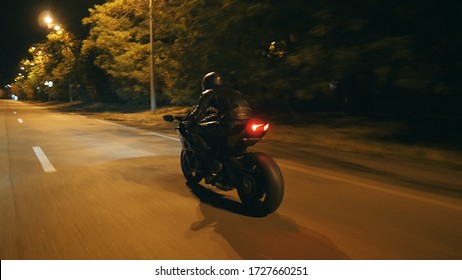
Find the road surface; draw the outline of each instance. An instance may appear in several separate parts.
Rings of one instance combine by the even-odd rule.
[[[54,112],[26,103],[0,99],[0,259],[280,259],[462,259],[462,172],[428,164],[349,154],[301,145],[297,146],[267,140],[254,148],[272,155],[280,166],[285,180],[285,198],[278,212],[265,217],[255,217],[244,211],[234,192],[221,192],[203,185],[191,189],[186,184],[179,167],[180,142],[172,135],[129,127],[79,115]]]

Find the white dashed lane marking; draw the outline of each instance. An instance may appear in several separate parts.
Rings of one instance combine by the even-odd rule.
[[[37,146],[36,145],[33,149],[42,166],[42,167],[46,173],[52,172],[56,172],[56,170],[47,157],[41,148]]]

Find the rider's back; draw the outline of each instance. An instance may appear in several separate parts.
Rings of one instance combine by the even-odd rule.
[[[219,87],[214,89],[208,90],[207,94],[213,94],[210,105],[218,110],[219,114],[219,118],[223,121],[228,122],[240,122],[245,121],[251,118],[252,114],[252,110],[247,102],[239,92],[229,88],[223,87]]]

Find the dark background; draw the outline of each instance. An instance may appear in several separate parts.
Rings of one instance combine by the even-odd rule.
[[[96,4],[101,4],[105,2],[104,0],[46,0],[42,1],[38,0],[20,0],[16,1],[2,1],[0,5],[0,39],[0,84],[2,87],[10,81],[16,74],[14,70],[21,58],[26,57],[28,49],[32,44],[45,40],[48,32],[47,28],[40,26],[38,18],[41,12],[47,10],[52,13],[56,21],[63,25],[68,27],[73,33],[81,37],[85,34],[87,30],[81,23],[81,19],[88,15],[88,8],[92,7]]]

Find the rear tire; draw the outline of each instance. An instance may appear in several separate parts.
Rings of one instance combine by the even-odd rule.
[[[257,211],[263,212],[263,214],[270,214],[277,210],[282,201],[284,193],[284,184],[282,175],[279,168],[273,159],[262,153],[251,153],[243,158],[242,161],[244,167],[253,171],[252,173],[244,176],[241,185],[238,189],[238,194],[243,204]]]
[[[181,168],[184,176],[189,183],[197,184],[198,183],[203,179],[203,175],[198,171],[198,162],[196,158],[196,157],[184,150],[182,150],[181,153]]]

